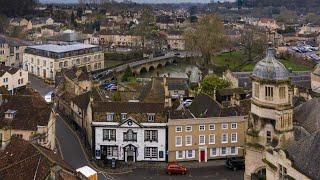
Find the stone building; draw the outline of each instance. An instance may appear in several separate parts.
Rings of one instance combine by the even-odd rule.
[[[171,112],[168,122],[168,162],[185,161],[191,161],[206,162],[210,160],[219,159],[229,156],[240,157],[244,156],[245,137],[247,126],[247,113],[241,110],[238,106],[228,107],[223,107],[213,98],[205,94],[199,94],[194,99],[189,109],[179,108]]]
[[[99,46],[94,45],[80,44],[70,44],[60,45],[49,44],[45,45],[29,46],[25,51],[23,58],[23,68],[30,73],[35,75],[41,78],[46,79],[55,80],[56,73],[61,71],[63,69],[70,69],[74,67],[86,67],[88,71],[95,71],[104,68],[104,54],[101,50]]]
[[[47,148],[51,149],[55,149],[55,120],[56,118],[54,113],[50,107],[44,100],[41,95],[28,89],[26,89],[24,93],[19,91],[19,94],[11,95],[1,94],[0,113],[0,146],[5,147],[10,141],[13,137],[17,137],[29,141],[35,142]]]
[[[262,178],[266,176],[266,163],[263,162],[265,150],[268,149],[280,148],[286,141],[292,140],[294,136],[293,129],[293,104],[292,106],[293,91],[290,78],[289,77],[289,73],[285,66],[275,59],[274,53],[274,49],[270,48],[267,51],[267,56],[262,60],[256,64],[251,77],[252,81],[252,86],[251,115],[247,137],[246,162],[246,166],[244,178],[247,179]]]

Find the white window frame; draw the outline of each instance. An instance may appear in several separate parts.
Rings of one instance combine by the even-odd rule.
[[[215,130],[215,124],[209,124],[209,130]],[[210,127],[213,126],[213,128]]]
[[[195,150],[187,150],[185,152],[186,155],[184,156],[188,159],[196,158],[195,157]],[[189,153],[191,151],[192,152],[192,156],[190,158]]]
[[[184,159],[185,157],[185,151],[176,151],[176,159]],[[181,152],[182,153],[182,157],[179,157],[179,153]]]
[[[231,143],[235,143],[238,142],[237,133],[231,133]],[[233,140],[233,135],[235,135],[235,140]]]
[[[228,124],[226,123],[222,123],[221,125],[221,129],[228,129]],[[225,124],[225,128],[224,126]]]
[[[127,113],[121,113],[121,120],[126,120],[127,118]]]
[[[148,122],[154,122],[155,120],[155,114],[154,113],[151,113],[147,114],[148,118]]]
[[[220,148],[212,147],[214,148],[210,148],[210,155],[211,157],[215,157],[218,156],[218,149]],[[213,154],[213,149],[215,149],[215,154]]]
[[[205,125],[199,125],[199,131],[205,131]],[[203,128],[204,129],[201,128],[202,126]]]
[[[192,132],[192,126],[185,126],[185,131],[188,132]],[[187,129],[190,128],[190,130]]]
[[[233,155],[238,155],[238,148],[234,146],[232,147],[230,147],[230,154]],[[236,149],[235,150],[234,154],[233,152],[232,154],[232,148]]]
[[[185,138],[185,146],[191,146],[192,144],[192,135],[186,135]],[[187,138],[190,138],[190,143],[188,143]]]
[[[114,119],[114,113],[107,113],[107,121],[113,121]],[[111,119],[109,118],[112,117]]]
[[[215,138],[216,140],[215,135],[216,134],[210,134],[209,137],[209,144],[215,144]],[[213,142],[211,141],[211,137],[213,137]]]
[[[175,146],[177,147],[181,147],[183,143],[182,142],[182,136],[176,136],[175,139]],[[181,144],[177,144],[177,139],[180,138],[181,142]]]
[[[182,126],[176,126],[175,129],[176,132],[182,132]],[[181,131],[178,130],[179,128],[180,130]]]
[[[199,135],[199,143],[197,144],[201,145],[205,145],[206,143],[206,142],[205,138],[206,140],[205,135]],[[204,141],[203,142],[202,144],[200,140],[201,138],[202,136]]]
[[[227,133],[223,133],[222,135],[221,133],[221,143],[223,144],[228,143],[228,134]],[[226,137],[226,141],[223,140],[224,134]]]
[[[237,129],[237,123],[231,123],[231,129]],[[235,127],[232,126],[235,125]]]
[[[227,156],[228,154],[228,148],[226,147],[221,147],[221,151],[220,155],[223,156]],[[223,148],[225,148],[225,154],[223,154]]]

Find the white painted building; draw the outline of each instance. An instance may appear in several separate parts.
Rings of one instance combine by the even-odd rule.
[[[82,44],[56,45],[51,44],[44,45],[30,46],[25,50],[23,57],[23,68],[30,73],[44,79],[49,79],[54,80],[57,72],[61,71],[61,69],[65,68],[69,69],[75,66],[80,67],[86,66],[89,71],[95,71],[104,68],[104,54],[101,50],[99,46],[94,45]]]
[[[166,123],[140,123],[130,118],[125,121],[121,123],[113,122],[106,122],[100,123],[94,121],[93,126],[95,126],[95,141],[96,159],[101,159],[105,154],[107,155],[106,159],[110,159],[114,158],[120,160],[124,160],[125,162],[132,161],[134,162],[139,161],[166,161]]]
[[[4,86],[7,90],[11,92],[15,90],[26,86],[28,82],[28,72],[23,70],[22,68],[17,68],[1,65],[0,68],[0,86]]]
[[[93,122],[91,123],[92,131],[92,148],[95,153],[95,158],[98,160],[113,159],[122,160],[126,162],[147,161],[166,161],[166,130],[167,120],[165,114],[163,103],[126,102],[97,102],[92,105],[92,110]]]

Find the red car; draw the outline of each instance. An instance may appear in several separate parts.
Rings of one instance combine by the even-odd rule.
[[[177,164],[178,163],[171,163],[167,164],[166,170],[167,174],[171,175],[172,174],[186,174],[187,172],[187,168],[185,166]]]

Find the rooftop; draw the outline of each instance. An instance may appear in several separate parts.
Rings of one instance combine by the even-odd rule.
[[[268,48],[267,52],[267,56],[262,60],[258,62],[253,70],[252,75],[254,77],[271,80],[288,80],[289,78],[289,72],[284,65],[277,60],[276,61],[274,49],[272,48]]]
[[[31,92],[23,93],[25,94],[9,95],[4,97],[3,96],[4,100],[0,107],[0,129],[5,127],[9,127],[12,129],[36,131],[38,126],[47,126],[49,121],[51,112],[51,108],[49,107],[39,93],[29,91]],[[15,110],[17,115],[12,119],[6,119],[4,115],[6,111],[7,112],[11,112],[11,110]]]
[[[49,149],[36,145],[24,140],[16,138],[13,138],[6,148],[0,152],[0,179],[37,179],[35,180],[45,179],[49,176],[53,167],[57,165],[61,167],[65,170],[71,173],[74,172],[73,168],[60,158],[59,156]],[[58,174],[57,173],[58,177],[63,177],[62,174]],[[75,179],[74,175],[71,179]]]
[[[289,156],[289,159],[293,161],[293,164],[294,168],[298,170],[308,177],[312,179],[320,179],[320,155],[319,151],[320,147],[320,131],[318,131],[298,141],[296,141],[289,145],[286,149],[287,152]]]
[[[59,53],[63,53],[67,52],[80,50],[85,49],[93,48],[99,46],[86,44],[77,43],[77,44],[62,45],[50,44],[43,45],[29,46],[29,48],[40,50],[52,52]]]

